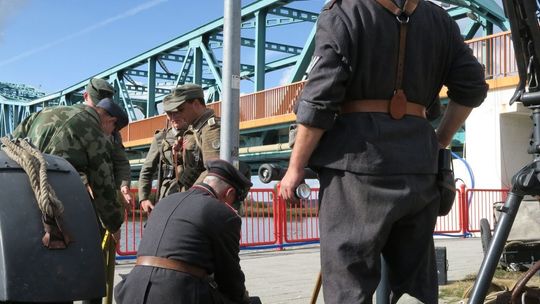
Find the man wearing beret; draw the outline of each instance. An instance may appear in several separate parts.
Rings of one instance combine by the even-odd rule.
[[[117,186],[120,190],[126,202],[132,202],[132,197],[130,192],[131,174],[130,165],[119,132],[114,132],[110,137],[113,144],[112,157],[115,182]],[[113,99],[115,90],[109,82],[99,78],[92,78],[87,85],[83,97],[86,105],[93,107],[95,106],[97,102],[105,98]]]
[[[206,174],[204,164],[207,160],[219,158],[220,140],[220,121],[212,109],[207,109],[204,103],[204,95],[201,86],[194,84],[184,84],[174,89],[167,100],[164,104],[164,110],[169,117],[181,117],[189,126],[184,135],[182,150],[183,162],[183,171],[179,179],[180,186],[182,191],[189,189],[192,185],[202,180]]]
[[[249,168],[241,172],[225,161],[217,159],[206,162],[207,174],[202,183],[198,183],[185,192],[177,193],[165,197],[154,209],[147,222],[145,232],[138,248],[136,267],[115,287],[115,299],[118,304],[144,303],[149,304],[176,303],[249,303],[249,298],[244,284],[245,278],[239,263],[239,248],[241,219],[233,207],[245,198],[251,186]]]
[[[156,202],[168,195],[179,191],[180,187],[178,181],[178,177],[182,175],[183,169],[182,152],[180,148],[182,145],[182,137],[187,128],[186,122],[178,115],[174,114],[175,112],[167,112],[167,127],[156,132],[140,172],[138,184],[139,192],[139,200],[141,208],[146,212],[150,211],[154,208],[154,204],[149,200],[153,178],[157,174],[158,185],[157,186],[158,192],[156,196]],[[163,100],[163,104],[167,105],[172,97],[171,95],[167,95]]]
[[[114,104],[111,99],[104,99],[95,107],[91,107],[81,104],[70,106],[49,107],[31,115],[20,124],[11,135],[17,138],[29,138],[32,144],[38,148],[41,152],[59,156],[67,160],[80,174],[84,184],[88,186],[99,220],[104,228],[115,234],[115,239],[119,239],[120,227],[123,221],[123,209],[117,198],[117,193],[113,173],[111,154],[113,148],[108,136],[126,126],[128,122],[127,116],[118,105]]]

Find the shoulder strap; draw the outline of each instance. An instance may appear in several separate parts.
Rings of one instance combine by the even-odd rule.
[[[161,133],[157,135],[158,147],[159,154],[160,156],[159,163],[161,163],[165,157],[163,149],[166,139],[168,131],[168,128],[167,128],[160,130]]]
[[[398,62],[396,70],[396,79],[394,89],[394,95],[390,101],[389,112],[392,118],[396,119],[400,119],[405,115],[406,109],[407,98],[402,88],[406,43],[407,25],[409,21],[409,17],[413,14],[418,5],[419,0],[406,0],[403,9],[398,7],[392,0],[376,0],[380,5],[396,16],[396,19],[400,25],[400,33],[398,55]]]
[[[419,2],[419,0],[407,0],[404,5],[403,9],[397,6],[393,1],[389,0],[376,0],[379,4],[396,16],[400,16],[404,15],[407,16],[411,16],[414,12]]]

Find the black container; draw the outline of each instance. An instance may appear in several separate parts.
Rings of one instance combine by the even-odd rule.
[[[48,164],[47,169],[49,182],[64,205],[64,213],[63,217],[65,229],[74,241],[64,249],[48,250],[42,243],[44,230],[41,218],[41,212],[38,207],[26,173],[16,163],[6,156],[5,151],[0,152],[0,302],[51,302],[55,303],[76,300],[99,298],[105,296],[105,270],[97,219],[90,199],[77,171],[64,159],[56,156],[44,155]]]
[[[448,264],[446,252],[446,247],[435,247],[436,261],[437,267],[438,281],[438,285],[445,285],[448,283],[447,276]]]

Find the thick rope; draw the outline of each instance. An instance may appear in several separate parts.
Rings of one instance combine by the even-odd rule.
[[[18,164],[19,164],[29,177],[30,184],[35,196],[38,206],[42,213],[53,218],[61,217],[63,213],[64,209],[62,202],[57,197],[55,192],[48,182],[46,162],[40,151],[31,146],[27,141],[18,139],[12,141],[5,137],[1,137],[0,141],[3,145],[2,148],[8,156]]]

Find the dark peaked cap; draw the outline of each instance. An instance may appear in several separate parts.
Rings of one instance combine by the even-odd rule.
[[[128,116],[127,115],[121,108],[121,107],[116,104],[110,98],[107,98],[100,100],[98,104],[95,106],[103,109],[111,116],[117,118],[115,125],[116,125],[116,130],[118,131],[125,127],[129,122]]]
[[[240,193],[246,193],[252,185],[250,179],[250,171],[248,166],[244,164],[245,166],[241,165],[242,173],[226,160],[217,159],[206,161],[206,167],[208,171],[208,175],[214,176],[218,177],[236,189]]]

